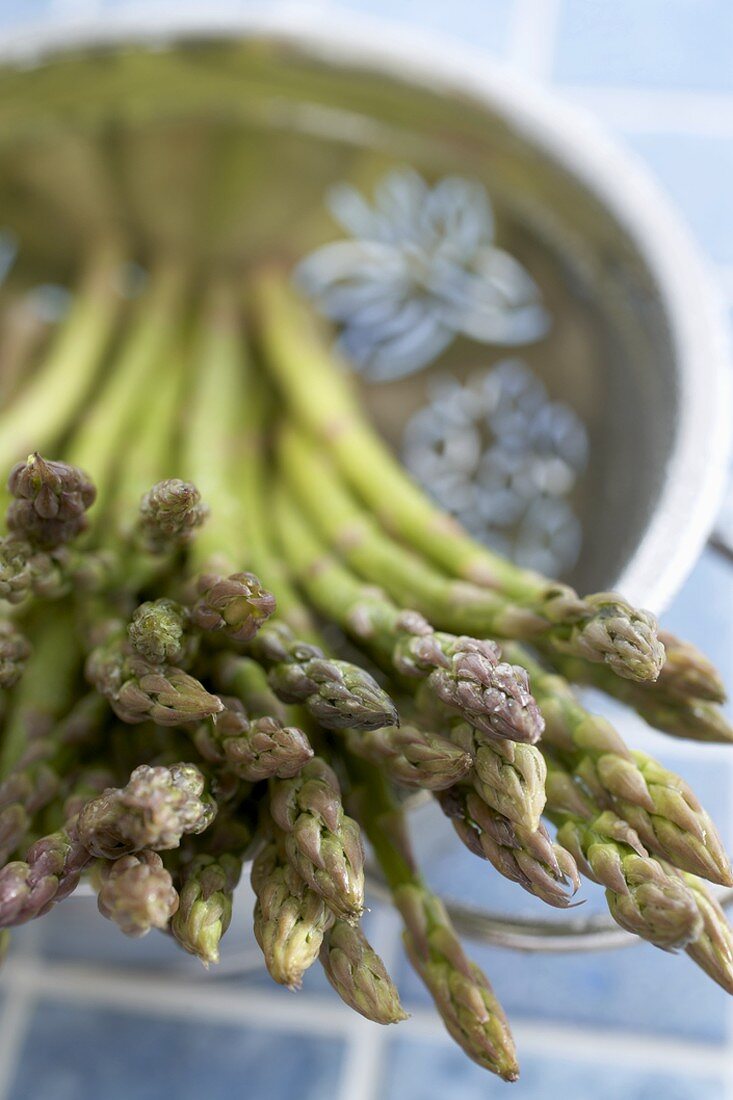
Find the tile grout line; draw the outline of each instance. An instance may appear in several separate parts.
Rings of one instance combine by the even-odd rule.
[[[663,90],[611,85],[601,86],[585,84],[558,83],[554,86],[566,98],[571,99],[593,113],[601,116],[604,123],[632,133],[667,133],[729,138],[733,135],[733,94],[727,93]]]
[[[511,27],[507,59],[512,65],[528,75],[543,82],[550,82],[556,42],[560,9],[560,0],[516,0]]]
[[[387,1038],[385,1026],[364,1021],[359,1023],[348,1046],[338,1095],[341,1100],[378,1100],[381,1093],[382,1074]],[[380,954],[389,974],[394,973],[398,946],[392,915],[388,909],[380,906],[376,919],[375,948]]]

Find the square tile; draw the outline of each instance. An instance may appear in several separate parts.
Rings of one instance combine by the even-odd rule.
[[[728,0],[564,0],[558,25],[554,75],[561,82],[704,90],[733,90],[733,7]]]
[[[719,263],[733,263],[733,218],[731,214],[730,196],[733,185],[733,140],[715,137],[668,133],[664,134],[621,134],[625,141],[646,163],[670,197],[678,206],[710,258]]]
[[[296,1097],[300,1100],[330,1100],[335,1097],[344,1053],[343,1043],[332,1037],[314,1038],[280,1031],[272,1033],[255,1026],[236,1026],[196,1020],[193,1008],[190,1019],[166,1019],[120,1011],[46,1001],[39,1005],[32,1017],[8,1100],[130,1100],[160,1100],[171,1095],[180,1100],[248,1095],[254,1098]]]
[[[656,1100],[723,1100],[725,1093],[724,1082],[713,1076],[701,1078],[698,1074],[663,1073],[627,1064],[605,1064],[598,1061],[574,1061],[528,1053],[523,1055],[520,1050],[521,1075],[518,1083],[512,1087],[511,1096],[521,1100],[588,1100],[589,1096],[596,1100]],[[381,1096],[386,1100],[425,1100],[429,1097],[450,1096],[452,1100],[485,1100],[509,1095],[505,1084],[468,1060],[461,1050],[447,1043],[395,1038],[390,1042]]]

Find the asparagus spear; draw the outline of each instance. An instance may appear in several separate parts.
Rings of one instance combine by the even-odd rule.
[[[98,868],[98,907],[101,914],[116,924],[125,935],[135,938],[145,936],[153,928],[164,929],[179,908],[179,897],[174,887],[170,873],[164,868],[162,858],[155,852],[145,849],[135,854],[129,854],[118,859],[101,861]]]
[[[223,765],[240,779],[255,782],[274,777],[285,779],[295,776],[314,754],[305,733],[297,727],[284,725],[276,716],[266,716],[250,719],[240,700],[236,698],[222,697],[224,709],[194,731],[194,741],[203,758],[213,763]]]
[[[0,871],[0,929],[22,924],[43,915],[75,890],[82,873],[90,863],[92,858],[86,846],[81,842],[78,832],[78,817],[87,800],[98,792],[110,778],[107,771],[97,769],[83,772],[63,808],[65,822],[62,828],[35,841],[27,851],[25,859],[7,863]]]
[[[113,859],[149,848],[155,851],[169,850],[178,846],[183,835],[202,833],[211,823],[217,811],[213,801],[204,790],[204,776],[194,764],[179,763],[170,767],[142,765],[135,768],[124,788],[108,788],[98,797],[87,803],[80,812],[76,828],[79,839],[91,855],[106,859]]]
[[[406,676],[424,678],[437,697],[476,726],[512,740],[537,741],[542,729],[541,716],[530,693],[526,676],[500,660],[500,651],[494,643],[438,633],[417,613],[401,611],[384,596],[362,584],[325,552],[300,512],[295,501],[281,485],[272,494],[272,509],[284,554],[289,565],[320,612],[349,630],[359,641],[368,645],[389,669]]]
[[[103,388],[75,434],[68,449],[68,460],[91,473],[99,490],[100,510],[106,507],[114,480],[118,458],[124,448],[139,410],[143,407],[147,384],[161,362],[174,353],[183,305],[185,272],[176,260],[163,260],[153,268],[144,298]]]
[[[195,653],[197,639],[191,630],[189,613],[186,608],[172,599],[164,598],[142,603],[135,610],[127,630],[129,642],[136,653],[151,664],[174,664],[188,667]]]
[[[25,453],[34,448],[48,448],[64,432],[82,406],[91,388],[110,339],[120,306],[117,279],[123,255],[119,242],[109,237],[101,241],[87,260],[69,317],[64,322],[44,360],[17,398],[7,406],[0,417],[0,469],[7,469]]]
[[[363,851],[359,828],[355,821],[344,813],[337,776],[322,758],[316,757],[304,766],[296,777],[284,780],[274,779],[270,781],[270,812],[274,821],[285,833],[284,848],[286,856],[305,883],[322,897],[336,916],[346,920],[357,921],[363,909],[364,899]]]
[[[623,681],[607,673],[605,668],[582,661],[553,654],[550,659],[553,666],[569,680],[595,687],[629,705],[651,726],[675,737],[713,743],[733,743],[733,727],[730,721],[714,702],[679,692],[666,691],[665,686],[669,681],[662,676],[660,688]],[[677,664],[678,651],[673,647],[671,651],[673,667]]]
[[[454,784],[467,775],[473,763],[469,753],[447,739],[413,724],[403,724],[399,726],[388,726],[374,731],[342,730],[346,746],[350,752],[384,769],[393,781],[406,786],[432,790],[441,790]]]
[[[80,666],[81,656],[74,638],[74,620],[72,610],[68,605],[60,605],[53,615],[38,615],[29,620],[27,629],[34,651],[15,693],[4,725],[0,755],[0,775],[6,777],[22,757],[29,742],[36,737],[45,736],[56,722],[71,709],[74,700],[75,682]]]
[[[554,758],[548,758],[547,813],[558,826],[557,842],[570,852],[583,873],[606,888],[606,898],[611,914],[620,926],[666,950],[675,950],[694,942],[701,932],[702,923],[695,900],[678,875],[668,873],[663,864],[650,857],[632,828],[610,810],[603,811],[591,801]]]
[[[566,908],[579,887],[580,880],[574,860],[563,848],[552,842],[545,828],[541,823],[533,830],[513,822],[490,806],[468,784],[458,784],[454,787],[439,793],[437,797],[443,811],[451,820],[457,834],[466,847],[481,858],[487,859],[502,876],[517,883],[524,889],[546,903],[558,908]]]
[[[194,858],[183,870],[180,892],[180,905],[171,922],[171,930],[176,939],[186,951],[200,959],[205,966],[219,962],[219,942],[231,923],[233,894],[241,874],[242,860],[240,856],[226,852],[216,856],[202,853]]]
[[[606,662],[616,674],[636,680],[656,679],[665,653],[655,635],[656,624],[648,613],[636,611],[614,594],[599,594],[586,600],[594,615],[578,624],[557,624],[532,609],[509,603],[498,592],[462,581],[450,580],[419,556],[388,537],[342,483],[338,472],[306,434],[287,424],[280,434],[280,468],[303,507],[329,544],[369,581],[384,584],[394,599],[423,613],[440,628],[479,635],[540,638],[553,650],[579,655],[591,661]]]
[[[696,939],[689,943],[685,949],[689,957],[728,993],[733,994],[733,932],[721,907],[715,898],[706,888],[703,882],[695,876],[683,872],[682,879],[691,892],[699,911],[702,922],[702,928]],[[669,873],[674,869],[667,867]]]
[[[257,898],[254,915],[254,932],[263,954],[268,971],[275,981],[292,989],[300,988],[306,970],[317,960],[325,932],[335,919],[323,898],[306,884],[285,854],[283,847],[283,838],[275,833],[256,856],[252,866],[251,878],[252,886]]]
[[[634,829],[647,849],[681,869],[724,885],[733,884],[729,861],[714,825],[687,784],[679,777],[643,753],[630,751],[609,721],[585,711],[563,679],[549,673],[517,645],[508,649],[511,659],[523,665],[530,674],[535,692],[546,721],[544,739],[571,770],[599,806],[612,809]]]
[[[328,344],[319,333],[306,306],[295,297],[281,273],[273,270],[262,274],[253,290],[259,318],[259,335],[268,367],[280,383],[281,393],[299,421],[310,430],[384,526],[453,576],[503,594],[508,602],[547,621],[550,634],[593,659],[605,661],[620,675],[655,680],[663,659],[663,650],[656,640],[654,619],[645,612],[638,612],[620,598],[606,594],[583,600],[570,588],[516,567],[475,542],[423,496],[365,422],[340,366],[332,361]]]
[[[7,527],[15,536],[26,540],[41,550],[52,550],[74,539],[88,527],[86,512],[96,500],[96,487],[82,470],[65,462],[48,462],[36,451],[23,462],[17,463],[11,470],[8,487],[13,499],[7,512]]]
[[[180,668],[167,664],[151,664],[124,643],[124,626],[112,620],[103,627],[109,636],[93,648],[86,662],[85,671],[88,682],[107,699],[115,713],[123,722],[136,723],[151,720],[161,726],[175,726],[198,721],[222,711],[223,705],[218,697],[209,693],[199,681]]]
[[[198,380],[186,444],[188,469],[197,477],[212,508],[212,521],[195,544],[194,568],[200,569],[206,596],[199,591],[193,614],[211,613],[215,618],[204,621],[239,640],[258,631],[253,652],[270,666],[271,683],[285,701],[301,702],[322,725],[333,728],[355,725],[373,729],[396,721],[395,705],[367,672],[349,663],[331,659],[319,647],[302,640],[284,621],[264,623],[274,607],[269,599],[263,603],[263,590],[249,575],[229,573],[241,563],[255,564],[269,576],[275,573],[280,600],[289,603],[287,586],[263,535],[265,520],[258,493],[259,461],[252,437],[258,400],[245,389],[250,369],[242,348],[239,314],[234,289],[224,283],[213,288],[202,325]],[[298,612],[291,620],[298,628],[308,619]],[[208,606],[216,594],[216,607]],[[217,571],[209,572],[213,560]]]
[[[519,1074],[514,1045],[506,1018],[484,973],[466,957],[443,904],[429,889],[418,874],[410,851],[405,822],[379,771],[370,765],[361,762],[353,769],[354,781],[359,785],[353,794],[368,837],[405,925],[404,940],[410,961],[428,989],[449,1033],[468,1055],[480,1065],[508,1081],[516,1080]]]
[[[369,943],[361,928],[342,920],[336,920],[324,936],[319,958],[330,983],[345,1003],[370,1021],[382,1024],[396,1023],[406,1019],[408,1014],[402,1008],[397,990],[380,958]]]

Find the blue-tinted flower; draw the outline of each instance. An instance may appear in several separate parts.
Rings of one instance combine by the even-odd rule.
[[[340,343],[346,355],[365,376],[375,381],[399,378],[430,364],[459,334],[484,343],[518,345],[536,340],[546,332],[549,323],[537,285],[518,261],[494,245],[494,216],[484,187],[477,182],[448,176],[431,188],[415,171],[405,168],[388,173],[376,187],[373,206],[350,184],[334,186],[328,197],[329,209],[351,238],[321,246],[300,264],[295,278],[327,317],[341,325]]]

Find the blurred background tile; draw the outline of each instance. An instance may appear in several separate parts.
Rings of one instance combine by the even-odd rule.
[[[723,1081],[712,1076],[706,1076],[665,1073],[627,1064],[622,1066],[595,1059],[584,1062],[555,1057],[524,1054],[520,1082],[512,1088],[511,1096],[519,1100],[585,1100],[597,1100],[660,1100],[722,1100],[726,1095]],[[421,1100],[438,1095],[441,1086],[448,1086],[451,1100],[486,1100],[507,1095],[506,1085],[490,1077],[446,1043],[396,1039],[390,1042],[384,1077],[383,1100]]]
[[[322,1100],[335,1094],[343,1056],[343,1044],[331,1036],[322,1038],[211,1023],[197,1018],[193,1009],[190,1020],[155,1018],[103,1008],[44,1002],[35,1009],[19,1058],[18,1068],[8,1100],[134,1100],[158,1100],[173,1095],[179,1100],[196,1100],[241,1095],[257,1098],[295,1097],[299,1100]],[[99,1056],[90,1058],[89,1051],[97,1051]]]
[[[553,75],[560,82],[713,90],[733,90],[733,7],[728,0],[561,0]]]

